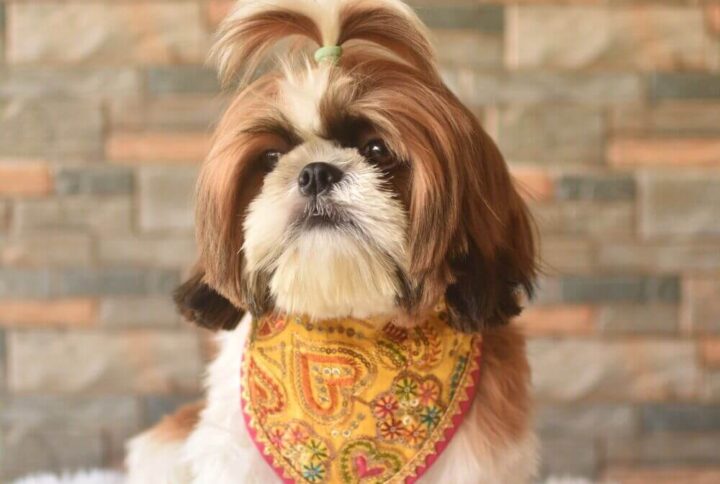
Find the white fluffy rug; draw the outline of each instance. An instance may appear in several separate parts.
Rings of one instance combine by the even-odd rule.
[[[50,474],[39,474],[33,475],[14,481],[13,484],[123,484],[123,475],[117,472],[93,470],[71,474],[67,473],[58,477]],[[590,480],[573,478],[550,478],[544,484],[592,484]]]
[[[48,474],[36,474],[14,481],[14,484],[123,484],[123,475],[117,472],[107,471],[93,470],[91,471],[83,471],[76,473],[66,473],[60,476]]]

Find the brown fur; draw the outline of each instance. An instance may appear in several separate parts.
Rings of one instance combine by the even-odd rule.
[[[196,402],[184,406],[180,408],[174,413],[165,417],[150,430],[150,434],[155,441],[159,442],[181,442],[186,440],[199,421],[200,417],[200,413],[204,407],[205,402]]]
[[[497,449],[518,441],[529,433],[529,417],[532,405],[530,391],[530,368],[526,357],[524,337],[514,324],[485,330],[483,334],[483,354],[480,383],[476,397],[477,404],[472,415],[477,420],[478,427],[482,429],[488,448]]]
[[[520,312],[521,290],[531,294],[535,272],[535,250],[532,227],[525,204],[517,193],[500,152],[469,111],[443,83],[433,63],[432,52],[423,31],[404,14],[369,0],[352,4],[341,12],[340,42],[347,49],[334,73],[320,108],[327,133],[340,118],[363,122],[382,135],[395,154],[406,162],[393,184],[410,214],[409,242],[410,260],[409,273],[402,276],[409,293],[399,301],[406,312],[405,319],[412,320],[444,297],[456,328],[469,332],[505,323]],[[243,90],[228,110],[217,131],[214,146],[202,170],[198,190],[198,235],[203,276],[195,282],[201,289],[205,283],[237,307],[247,308],[256,315],[273,309],[265,274],[258,274],[251,280],[243,280],[242,221],[248,205],[261,189],[263,174],[253,160],[273,143],[288,142],[274,132],[259,134],[251,122],[268,118],[283,126],[282,115],[268,108],[277,91],[279,77],[275,72],[265,75]],[[322,44],[318,28],[301,13],[270,9],[244,18],[231,18],[222,30],[217,54],[233,61],[247,57],[250,68],[262,58],[263,52],[287,35],[304,36],[311,42]],[[397,180],[408,180],[409,189],[400,187]],[[195,319],[202,319],[197,307]]]

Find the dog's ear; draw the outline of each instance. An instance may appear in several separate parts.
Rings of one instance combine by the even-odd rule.
[[[479,150],[473,154],[480,159],[467,161],[482,167],[473,175],[482,177],[483,183],[470,183],[465,187],[464,218],[460,223],[461,242],[452,249],[448,262],[453,281],[447,288],[445,296],[452,323],[459,329],[465,331],[476,331],[506,323],[522,311],[521,302],[524,294],[532,298],[536,273],[534,225],[524,202],[516,190],[503,159],[496,145],[478,125],[476,139]]]
[[[451,319],[451,324],[459,330],[469,332],[507,323],[514,316],[520,313],[523,289],[530,297],[536,270],[533,226],[524,202],[515,189],[507,166],[496,145],[483,130],[474,115],[445,86],[437,86],[435,91],[425,94],[425,99],[407,101],[405,105],[419,106],[411,118],[423,120],[415,125],[407,122],[402,125],[403,141],[409,148],[414,168],[410,208],[409,246],[410,250],[410,281],[417,295],[417,309],[427,309],[444,296]]]
[[[192,276],[174,291],[174,300],[181,314],[190,321],[202,327],[213,330],[231,330],[238,326],[244,312],[238,308],[204,281],[204,271],[196,270]]]

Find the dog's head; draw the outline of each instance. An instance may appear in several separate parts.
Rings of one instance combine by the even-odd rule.
[[[503,323],[520,312],[521,291],[531,292],[535,269],[533,237],[526,207],[514,188],[501,154],[472,115],[442,82],[423,26],[412,10],[398,0],[267,0],[244,2],[224,22],[214,51],[223,80],[242,83],[240,90],[217,129],[213,147],[201,171],[197,195],[197,233],[201,254],[195,276],[177,292],[178,303],[193,320],[208,327],[229,329],[237,325],[241,310],[247,309],[257,316],[274,310],[306,314],[315,318],[392,315],[412,321],[444,297],[454,326],[468,332]],[[258,76],[257,67],[267,62],[270,49],[285,51],[276,65]],[[322,49],[316,61],[311,53],[320,46],[333,47]]]

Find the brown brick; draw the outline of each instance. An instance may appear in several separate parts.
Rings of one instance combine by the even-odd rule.
[[[594,326],[595,310],[589,306],[530,306],[523,311],[517,320],[529,335],[586,335],[594,332]]]
[[[216,29],[219,24],[230,12],[232,8],[237,2],[234,0],[207,0],[205,7],[205,14],[208,25],[212,30]]]
[[[36,196],[48,194],[52,189],[52,178],[48,164],[44,162],[26,161],[8,161],[0,160],[0,196]]]
[[[228,101],[224,96],[197,95],[168,95],[157,98],[128,101],[124,99],[110,100],[110,122],[112,130],[121,132],[126,131],[166,132],[171,133],[186,132],[191,134],[208,130],[219,119]]]
[[[603,482],[610,482],[620,484],[646,484],[650,483],[657,484],[715,484],[720,481],[720,468],[695,468],[691,467],[681,468],[664,466],[661,468],[611,468],[606,471],[603,478]]]
[[[197,256],[195,241],[193,237],[172,236],[165,238],[157,238],[115,237],[99,240],[98,256],[100,261],[110,264],[130,264],[160,267],[177,267],[182,268],[190,266],[195,260]]]
[[[705,10],[706,22],[710,32],[716,35],[720,35],[720,4],[712,3],[705,6]]]
[[[697,275],[688,277],[684,280],[684,303],[682,323],[685,329],[702,334],[709,333],[720,334],[720,276],[714,277],[710,275],[704,276]]]
[[[608,158],[610,163],[617,166],[720,166],[720,140],[712,138],[678,139],[655,138],[639,139],[627,139],[619,138],[612,141],[608,149]]]
[[[68,63],[95,62],[110,64],[122,62],[143,63],[195,62],[201,63],[204,59],[209,40],[208,34],[202,26],[200,6],[195,2],[93,3],[70,1],[59,3],[12,3],[8,10],[8,60],[13,63]]]
[[[48,393],[61,394],[88,393],[92,394],[133,392],[142,394],[195,393],[199,392],[202,367],[199,343],[195,335],[187,332],[177,332],[141,330],[109,333],[87,332],[33,331],[9,332],[7,340],[8,350],[8,384],[12,392],[28,394]]]
[[[720,446],[720,433],[684,433],[679,441],[677,434],[659,432],[631,438],[623,437],[611,438],[606,447],[607,452],[606,461],[612,465],[638,468],[649,467],[663,467],[670,468],[675,467],[716,468],[720,467],[720,456],[717,451]],[[685,482],[681,480],[676,482]]]
[[[703,361],[707,366],[715,368],[720,368],[720,338],[713,338],[701,341],[701,352]]]
[[[490,34],[474,29],[432,29],[432,38],[436,45],[452,45],[453,49],[438,49],[438,60],[442,65],[451,66],[466,66],[470,65],[480,68],[500,68],[503,62],[502,58],[503,44],[501,36]]]
[[[511,172],[515,182],[515,186],[523,197],[535,201],[543,201],[553,198],[554,186],[552,178],[548,171],[538,167],[522,166],[511,166]]]
[[[40,300],[0,301],[0,326],[29,328],[30,327],[50,326],[89,327],[96,324],[98,317],[98,303],[92,299],[67,299],[65,300]]]
[[[119,162],[182,162],[199,163],[204,159],[209,149],[209,136],[205,134],[195,133],[116,133],[109,138],[106,148],[108,159]]]
[[[523,5],[513,8],[508,16],[508,62],[511,67],[608,68],[622,69],[669,70],[675,68],[706,68],[708,41],[702,11],[694,6],[643,5],[635,6],[571,6],[566,5],[548,6]]]

